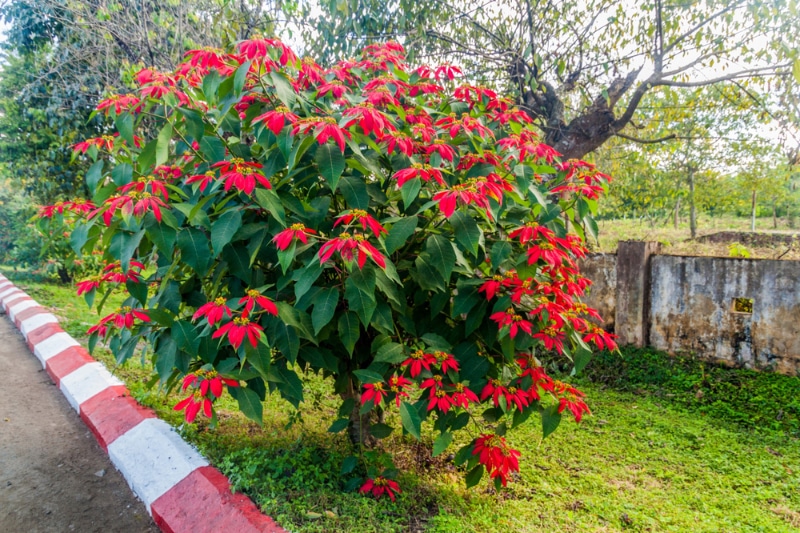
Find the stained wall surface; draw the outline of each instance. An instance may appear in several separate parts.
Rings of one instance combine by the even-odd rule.
[[[725,258],[653,255],[647,264],[649,291],[644,329],[647,336],[646,344],[668,352],[690,352],[734,365],[757,369],[772,369],[782,373],[800,376],[800,262]],[[593,282],[590,294],[583,300],[589,305],[598,309],[608,329],[617,331],[628,315],[618,312],[617,305],[629,288],[619,284],[617,259],[615,254],[591,254],[580,262],[581,273]],[[736,313],[733,304],[735,298],[753,299],[752,313]]]
[[[592,282],[588,295],[583,298],[584,303],[596,309],[604,320],[604,328],[610,331],[615,331],[616,288],[617,284],[616,269],[616,254],[588,254],[579,263],[580,273]]]
[[[756,260],[706,257],[687,257],[662,255],[653,257],[651,263],[651,317],[649,344],[659,349],[670,351],[686,350],[727,362],[752,368],[773,368],[781,373],[796,374],[800,369],[800,263],[795,261]],[[733,303],[736,298],[753,299],[752,314],[735,312]]]

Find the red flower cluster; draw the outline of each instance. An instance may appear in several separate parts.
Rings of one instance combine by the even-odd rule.
[[[144,309],[134,309],[129,306],[125,306],[102,318],[99,323],[89,328],[87,333],[90,335],[98,333],[100,337],[106,337],[109,331],[109,324],[118,329],[131,329],[136,319],[145,322],[149,322],[150,318]]]
[[[191,386],[194,390],[189,396],[174,406],[175,411],[185,410],[185,421],[192,424],[201,409],[206,417],[213,418],[213,402],[222,396],[224,390],[223,385],[231,387],[238,387],[240,383],[236,380],[222,377],[214,370],[207,370],[201,369],[185,376],[182,386],[184,392]]]
[[[305,227],[305,225],[301,223],[295,223],[288,228],[276,234],[273,240],[276,244],[277,248],[282,251],[288,249],[295,240],[298,240],[304,244],[308,244],[308,235],[315,235],[316,231]]]
[[[401,491],[397,482],[378,475],[375,479],[369,478],[366,481],[359,490],[363,494],[371,493],[377,499],[385,495],[389,496],[392,501],[395,501],[396,495],[400,493]]]
[[[478,455],[480,464],[484,466],[492,479],[499,478],[503,486],[506,486],[509,476],[515,472],[519,472],[519,467],[518,460],[520,456],[520,452],[509,447],[504,437],[492,434],[483,434],[476,439],[472,455]]]
[[[220,179],[224,181],[224,189],[226,193],[232,188],[245,193],[248,196],[252,194],[257,183],[268,189],[272,188],[271,183],[258,169],[264,168],[262,164],[254,162],[247,162],[237,157],[230,161],[223,161],[214,163],[211,167],[220,169]],[[205,184],[200,186],[204,188]]]
[[[46,206],[41,206],[39,209],[38,216],[42,218],[51,218],[56,214],[62,214],[66,211],[80,215],[84,215],[97,208],[90,200],[76,200],[64,202],[59,201],[52,205]]]
[[[366,236],[357,233],[353,235],[344,232],[322,245],[318,253],[321,263],[325,263],[332,257],[334,253],[338,252],[344,261],[351,261],[356,258],[359,269],[363,269],[367,259],[372,259],[380,268],[385,268],[386,264],[385,259],[381,253],[368,241]]]

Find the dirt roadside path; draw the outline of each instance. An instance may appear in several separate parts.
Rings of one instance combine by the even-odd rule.
[[[74,531],[80,533],[139,533],[159,531],[147,513],[144,504],[135,498],[124,479],[114,467],[93,436],[26,346],[21,336],[4,314],[0,314],[0,366],[3,370],[0,380],[0,531],[7,533],[60,533]]]

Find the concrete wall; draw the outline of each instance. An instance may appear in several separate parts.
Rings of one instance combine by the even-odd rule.
[[[578,263],[582,275],[592,281],[588,295],[583,298],[584,303],[596,309],[604,320],[604,328],[610,331],[615,331],[616,294],[617,278],[615,254],[589,254]]]
[[[670,351],[687,350],[729,363],[754,368],[773,368],[781,373],[796,374],[800,369],[800,263],[795,261],[754,260],[707,257],[662,256],[653,257],[651,263],[651,317],[649,344],[659,349]],[[740,297],[753,299],[753,314],[737,313],[733,311],[733,300]]]
[[[621,334],[622,344],[647,345],[670,352],[688,351],[726,363],[758,369],[768,368],[791,375],[800,375],[800,261],[782,261],[660,255],[644,256],[649,254],[647,247],[629,246],[625,254],[641,252],[640,270],[627,268],[619,264],[615,254],[591,254],[579,263],[582,274],[593,282],[585,303],[599,310],[607,329]],[[733,312],[733,300],[740,297],[753,299],[753,314]],[[643,282],[647,288],[647,297],[643,300],[637,295]],[[641,301],[643,308],[639,313],[630,302]],[[628,302],[624,310],[618,302]]]

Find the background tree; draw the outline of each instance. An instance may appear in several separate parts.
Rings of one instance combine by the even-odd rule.
[[[655,87],[699,87],[728,83],[741,87],[736,100],[749,100],[747,86],[765,83],[791,100],[792,70],[797,61],[797,51],[786,42],[785,35],[796,35],[800,27],[794,3],[784,0],[759,1],[729,0],[693,3],[654,1],[639,3],[599,0],[584,2],[554,2],[550,0],[507,0],[469,5],[453,0],[441,0],[421,6],[415,3],[358,0],[301,4],[298,14],[305,19],[299,23],[308,49],[320,49],[342,56],[374,39],[384,39],[388,33],[400,36],[427,61],[452,61],[464,66],[470,78],[515,91],[519,103],[537,120],[547,142],[567,157],[581,158],[615,136],[637,139],[629,127],[644,96]]]

